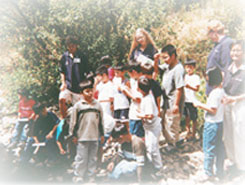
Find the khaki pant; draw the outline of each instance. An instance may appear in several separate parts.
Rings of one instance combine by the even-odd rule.
[[[180,124],[181,117],[180,114],[172,114],[169,109],[167,110],[162,110],[160,114],[160,116],[162,119],[162,131],[163,135],[168,143],[175,144],[179,140]]]

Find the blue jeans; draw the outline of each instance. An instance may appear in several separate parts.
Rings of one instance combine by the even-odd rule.
[[[129,120],[129,128],[130,134],[135,135],[139,137],[144,137],[145,135],[145,133],[142,122],[141,120]]]
[[[25,128],[29,123],[29,121],[18,121],[15,126],[13,134],[11,141],[13,142],[24,141],[24,143],[27,139]]]
[[[216,174],[219,178],[223,176],[224,168],[225,151],[224,146],[222,139],[223,133],[223,122],[215,123],[213,123],[205,122],[204,126],[203,137],[203,141],[204,161],[204,169],[205,173],[209,176],[213,176],[214,175],[213,170],[214,160],[215,162],[216,170]]]

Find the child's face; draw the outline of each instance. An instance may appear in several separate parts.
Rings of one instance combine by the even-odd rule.
[[[162,54],[161,52],[160,59],[161,60],[165,61],[163,62],[169,65],[172,65],[170,64],[174,61],[173,58],[174,60],[174,55],[173,53],[171,57],[167,52],[163,52]]]
[[[192,65],[185,65],[185,69],[188,74],[188,75],[192,75],[194,72],[195,67]]]
[[[77,45],[76,44],[72,44],[72,43],[68,45],[68,49],[69,53],[70,53],[74,54],[77,50]]]
[[[242,46],[238,44],[235,45],[231,48],[230,55],[232,59],[232,61],[237,62],[238,62],[242,61],[243,55],[243,53]]]
[[[109,81],[109,79],[108,75],[104,73],[103,75],[102,73],[102,82],[105,83]]]
[[[115,77],[121,77],[122,78],[123,77],[125,72],[123,71],[118,70],[114,70],[115,73]]]
[[[91,102],[92,102],[93,98],[93,89],[91,88],[86,88],[88,89],[84,89],[82,93],[83,96],[86,101]]]

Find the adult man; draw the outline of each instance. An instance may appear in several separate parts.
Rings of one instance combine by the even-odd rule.
[[[179,139],[180,123],[181,115],[183,111],[184,99],[184,69],[181,63],[178,61],[177,57],[176,48],[170,44],[162,48],[161,53],[155,55],[155,60],[162,59],[165,63],[159,67],[163,71],[162,82],[163,95],[164,101],[161,113],[163,132],[163,134],[167,141],[171,145],[176,145],[176,143]]]
[[[66,44],[68,51],[66,51],[63,55],[61,59],[60,64],[61,81],[62,83],[60,88],[59,101],[59,106],[61,114],[63,120],[66,116],[67,112],[66,114],[67,109],[66,104],[68,102],[74,104],[79,100],[81,96],[79,93],[79,83],[84,80],[86,76],[89,72],[88,61],[86,57],[80,53],[79,53],[77,48],[78,44],[78,40],[73,36],[68,36],[66,39]]]
[[[220,21],[216,20],[213,20],[209,22],[208,29],[208,36],[215,44],[214,48],[211,51],[208,57],[207,65],[206,67],[206,71],[211,68],[213,67],[217,67],[223,72],[225,72],[230,64],[231,60],[230,55],[230,46],[232,43],[232,39],[224,34],[224,26]],[[206,91],[206,96],[207,94],[208,96],[212,89],[207,82]]]

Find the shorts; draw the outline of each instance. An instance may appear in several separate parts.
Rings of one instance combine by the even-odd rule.
[[[141,120],[130,120],[129,123],[129,128],[130,134],[135,135],[139,137],[144,137],[145,135],[145,133],[142,122]]]
[[[193,106],[193,103],[186,102],[184,108],[184,115],[190,117],[190,120],[195,121],[196,121],[198,116],[197,113],[197,108]]]
[[[75,93],[69,90],[70,89],[66,89],[62,91],[60,91],[59,96],[59,100],[64,99],[65,99],[67,103],[71,103],[73,105],[81,99],[82,95],[81,95],[77,93]]]
[[[120,110],[115,110],[114,113],[114,119],[115,119],[122,122],[128,122],[129,109],[118,109]]]

